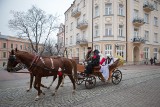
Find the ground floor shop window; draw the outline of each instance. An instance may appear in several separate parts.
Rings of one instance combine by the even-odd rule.
[[[108,44],[106,45],[105,46],[105,55],[109,54],[113,56],[112,51],[112,45]]]
[[[124,46],[117,46],[116,49],[116,54],[117,56],[121,56],[124,57]]]
[[[149,49],[150,48],[146,47],[144,49],[144,59],[148,59],[149,57]]]

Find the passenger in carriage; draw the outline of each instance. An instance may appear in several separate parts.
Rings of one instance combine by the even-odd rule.
[[[94,53],[93,57],[91,57],[91,63],[90,61],[86,67],[85,73],[88,74],[86,75],[92,74],[92,70],[94,66],[98,66],[100,61],[99,51],[98,50],[94,50],[93,54]]]
[[[112,56],[110,54],[106,54],[106,58],[102,58],[102,60],[100,62],[101,67],[100,72],[102,72],[102,74],[106,81],[107,79],[108,81],[109,75],[109,66],[113,64],[114,60]]]

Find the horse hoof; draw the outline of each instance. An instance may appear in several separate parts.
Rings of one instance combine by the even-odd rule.
[[[25,91],[29,92],[30,90],[30,88]]]
[[[35,101],[39,101],[37,100],[41,97],[37,96],[36,96]]]
[[[63,87],[63,85],[60,86]]]
[[[72,94],[75,94],[76,93],[74,89],[72,92]]]
[[[43,95],[46,95],[44,94],[46,93],[42,92]]]
[[[55,96],[57,94],[53,93],[52,96]]]

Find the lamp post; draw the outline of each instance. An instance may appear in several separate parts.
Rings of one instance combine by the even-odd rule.
[[[127,30],[128,32],[127,25],[127,0],[126,1],[126,63],[128,61],[127,56],[127,54],[128,50],[127,52],[128,46],[127,47],[128,43],[128,39],[127,41],[128,37],[127,39],[127,32],[128,34]]]
[[[94,13],[93,15],[94,9],[94,0],[92,0],[92,50],[93,48],[93,17]]]

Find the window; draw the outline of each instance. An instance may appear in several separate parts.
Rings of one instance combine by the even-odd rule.
[[[95,17],[99,16],[99,7],[97,5],[95,8]]]
[[[83,31],[82,39],[86,39],[86,33],[87,32]]]
[[[105,27],[105,36],[111,36],[112,34],[112,25],[108,24],[106,24]]]
[[[11,44],[11,49],[13,49],[13,44]]]
[[[72,44],[73,43],[72,38],[72,36],[70,36],[70,44]]]
[[[6,52],[3,52],[3,58],[6,58],[7,56]]]
[[[78,32],[76,35],[76,41],[79,41],[80,37]]]
[[[66,34],[68,31],[68,26],[66,26]]]
[[[20,49],[22,50],[22,45],[20,45]]]
[[[153,53],[155,58],[158,58],[158,49],[156,48],[154,48]]]
[[[85,59],[86,54],[85,50],[85,46],[83,49],[83,59]]]
[[[149,31],[145,31],[145,36],[144,36],[146,41],[149,41]]]
[[[144,49],[144,59],[148,59],[149,57],[149,49],[150,48],[146,47]]]
[[[3,43],[3,48],[7,48],[6,45],[6,43]]]
[[[66,38],[66,45],[68,45],[68,38]]]
[[[138,37],[139,33],[139,29],[135,28],[134,29],[134,37]]]
[[[154,1],[154,9],[157,10],[158,10],[157,3],[158,2]]]
[[[112,45],[109,44],[105,46],[105,56],[108,54],[112,55]]]
[[[122,37],[123,35],[123,25],[119,25],[119,36]]]
[[[111,15],[112,13],[112,4],[110,3],[106,4],[105,5],[105,15]]]
[[[156,17],[154,17],[154,25],[157,26],[158,26],[158,18]]]
[[[79,57],[79,48],[76,48],[76,57]]]
[[[116,49],[116,54],[117,56],[121,56],[124,57],[124,46],[120,45],[121,46],[117,46]]]
[[[72,59],[72,49],[70,49],[70,56]]]
[[[86,0],[84,0],[83,3],[83,7],[85,7],[86,3],[85,5]]]
[[[121,4],[119,4],[119,15],[123,15],[123,5]]]
[[[99,45],[95,45],[94,48],[98,50],[100,50],[100,46]]]
[[[144,17],[144,21],[145,23],[149,23],[149,15],[145,13]]]
[[[83,21],[85,21],[85,19],[86,15],[84,13],[83,15]]]
[[[65,20],[68,20],[68,14],[65,15]]]
[[[158,34],[156,33],[154,33],[154,42],[158,43]]]
[[[134,9],[134,18],[138,18],[138,14],[139,14],[138,10]]]
[[[99,28],[97,24],[95,27],[95,37],[98,37],[99,35]]]
[[[73,21],[71,24],[70,30],[73,30]]]
[[[77,27],[80,21],[79,20],[81,19],[77,18]]]

